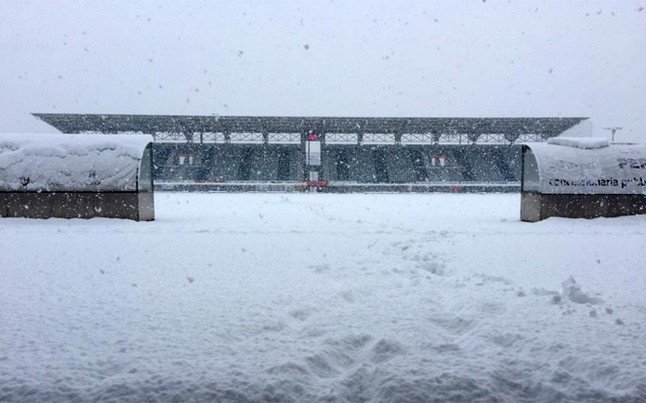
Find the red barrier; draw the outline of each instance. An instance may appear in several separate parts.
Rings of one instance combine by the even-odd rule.
[[[307,187],[328,187],[329,185],[329,181],[308,181],[305,183]]]

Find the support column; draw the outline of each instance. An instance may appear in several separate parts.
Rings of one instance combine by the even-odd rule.
[[[438,144],[442,134],[438,132],[435,131],[431,132],[433,145],[434,144],[436,145]]]
[[[322,160],[323,136],[321,136],[313,130],[309,130],[302,134],[302,138],[304,153],[304,170],[306,186],[306,190],[312,190],[316,191],[323,187],[327,187],[327,181],[323,180]]]

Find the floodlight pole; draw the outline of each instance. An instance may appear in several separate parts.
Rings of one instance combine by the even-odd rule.
[[[611,142],[614,143],[615,139],[615,133],[620,130],[622,130],[622,127],[606,127],[605,130],[610,130],[612,134]]]

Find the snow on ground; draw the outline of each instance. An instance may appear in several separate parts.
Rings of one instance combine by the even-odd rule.
[[[646,399],[646,216],[588,220],[552,219],[538,223],[519,222],[519,195],[391,194],[156,194],[157,220],[149,223],[120,220],[0,219],[0,401],[109,400],[331,401],[542,400]]]

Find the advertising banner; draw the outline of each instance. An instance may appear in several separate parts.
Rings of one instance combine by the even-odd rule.
[[[321,166],[321,141],[306,141],[306,165],[311,166]]]
[[[524,156],[523,191],[534,191],[545,194],[646,194],[646,145],[613,145],[606,147],[594,149],[588,149],[543,143],[528,144]]]

